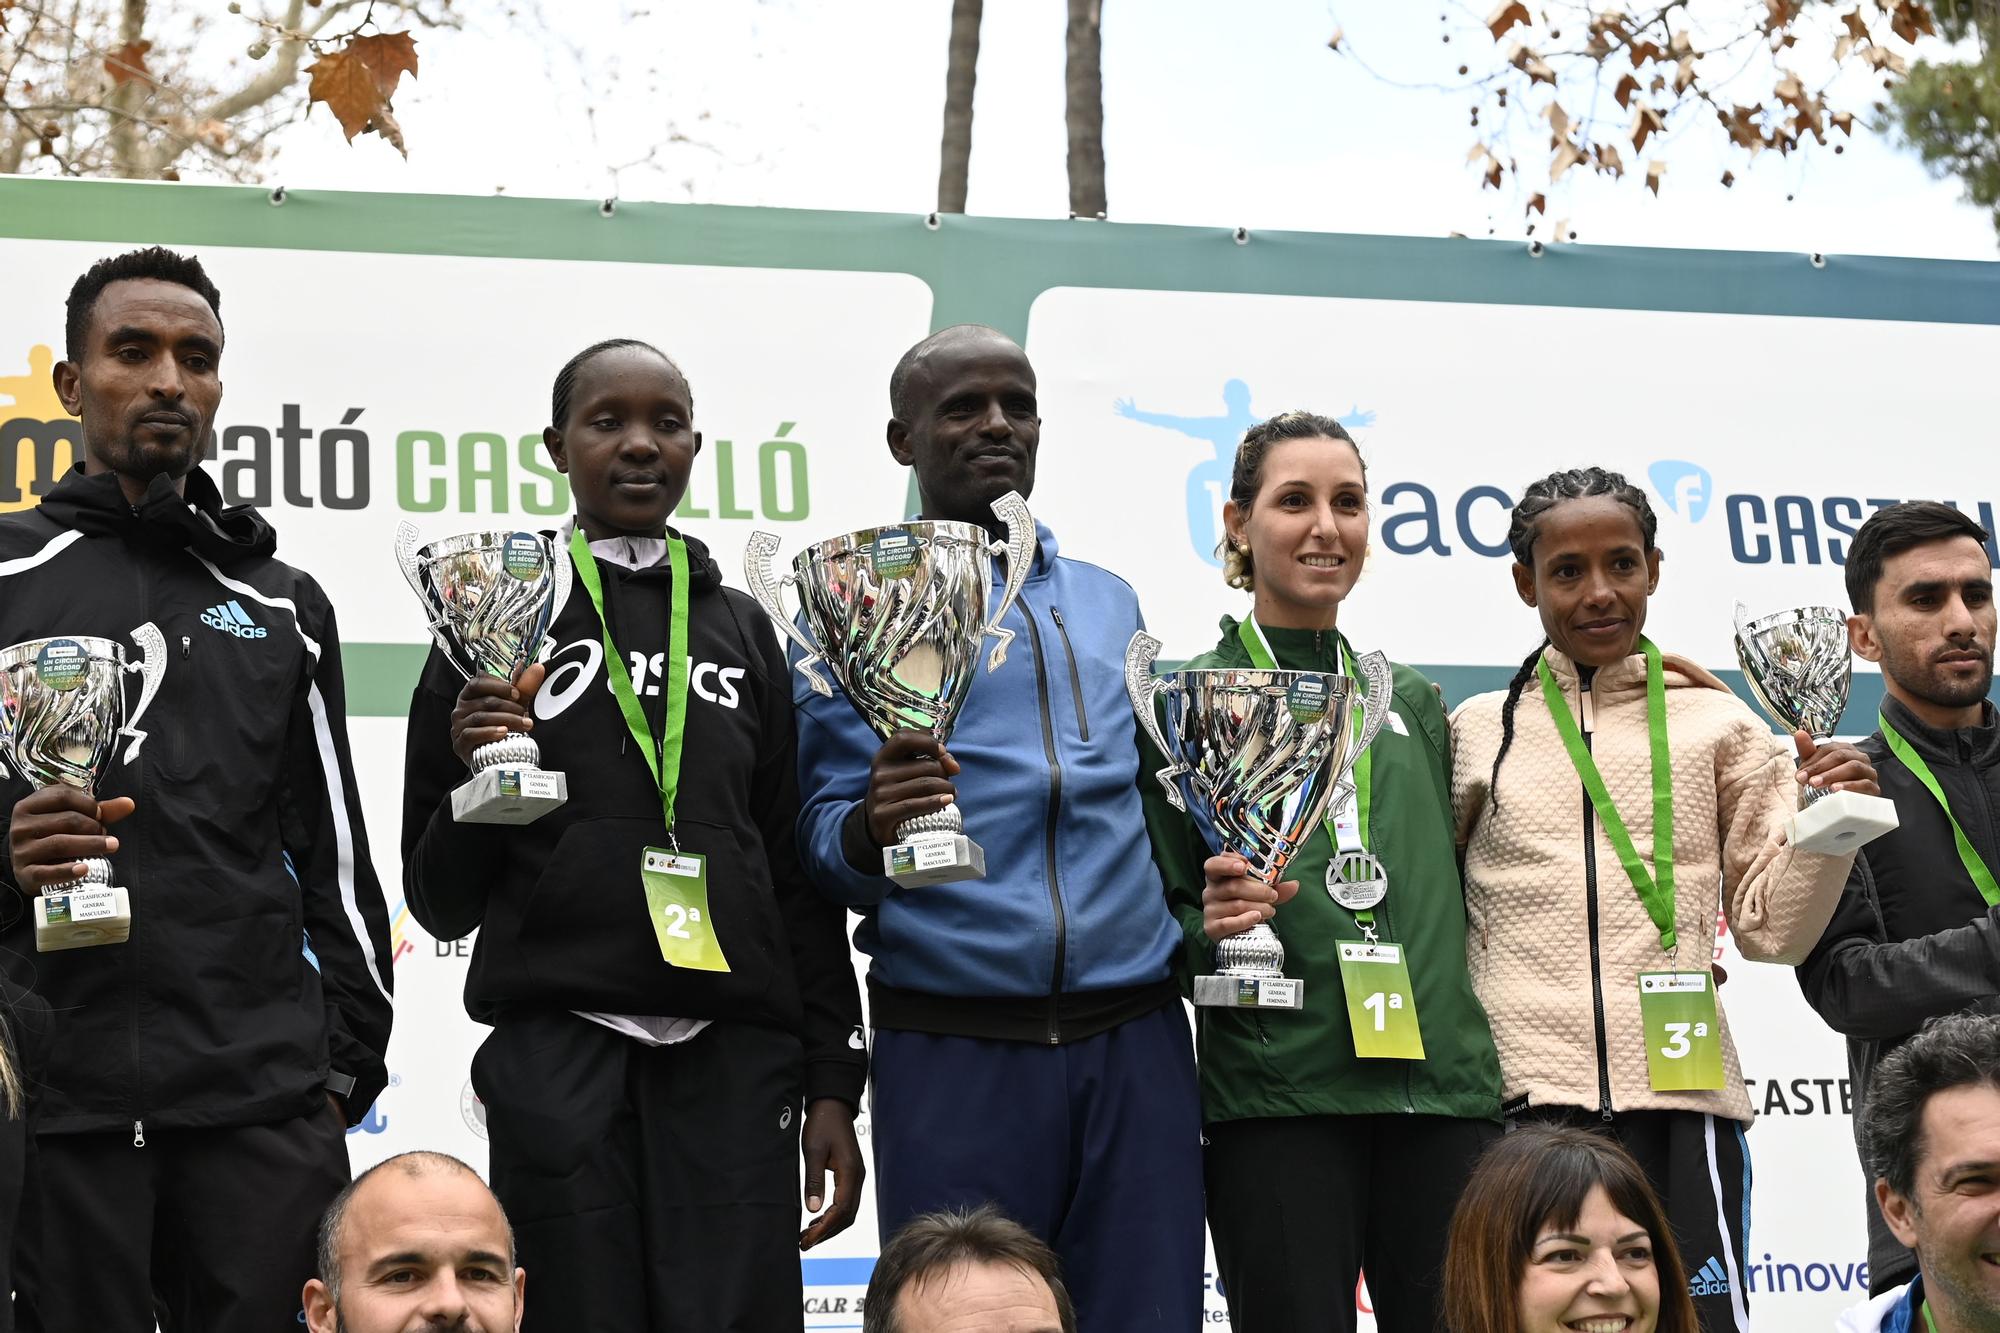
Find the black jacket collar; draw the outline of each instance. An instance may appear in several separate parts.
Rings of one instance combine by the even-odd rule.
[[[139,545],[188,550],[219,565],[230,565],[249,559],[271,557],[277,544],[275,530],[250,506],[224,507],[214,481],[198,466],[186,476],[184,496],[176,494],[168,477],[156,476],[138,506],[129,505],[113,472],[86,474],[79,463],[41,501],[40,511],[52,521],[90,536],[112,536]]]
[[[1932,764],[1965,765],[1982,768],[2000,765],[2000,716],[1990,700],[1983,702],[1983,721],[1972,726],[1954,729],[1937,729],[1925,723],[1892,695],[1885,693],[1882,703],[1882,714],[1912,748]]]

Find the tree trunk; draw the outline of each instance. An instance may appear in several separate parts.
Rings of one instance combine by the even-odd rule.
[[[1095,219],[1106,214],[1105,173],[1102,134],[1101,20],[1102,0],[1068,0],[1066,91],[1066,118],[1068,142],[1069,209],[1072,215]]]
[[[969,165],[975,81],[983,0],[953,0],[948,52],[948,62],[937,207],[940,213],[961,213],[965,212]]]
[[[131,78],[119,83],[104,100],[112,115],[109,133],[114,175],[128,179],[149,175],[144,159],[143,140],[136,118],[147,91],[147,85],[143,79]],[[128,46],[141,40],[145,24],[147,8],[146,0],[123,0],[118,31],[120,43]]]

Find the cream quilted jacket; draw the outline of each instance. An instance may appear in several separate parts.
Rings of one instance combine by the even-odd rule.
[[[1669,749],[1672,759],[1678,957],[1670,964],[1655,928],[1594,814],[1534,678],[1523,692],[1494,803],[1490,775],[1502,734],[1502,692],[1470,698],[1453,715],[1453,792],[1458,840],[1464,850],[1470,976],[1493,1025],[1506,1100],[1601,1109],[1688,1109],[1748,1122],[1753,1115],[1725,1014],[1723,1018],[1724,1087],[1712,1092],[1655,1092],[1650,1089],[1638,996],[1639,972],[1709,965],[1719,898],[1741,953],[1748,959],[1795,964],[1817,943],[1840,895],[1853,856],[1794,852],[1783,832],[1799,793],[1788,750],[1713,674],[1670,653],[1664,658]],[[1649,870],[1652,865],[1651,783],[1643,656],[1597,670],[1586,698],[1571,661],[1551,647],[1544,654],[1586,733],[1607,788]],[[1587,875],[1586,838],[1594,850],[1594,895]]]

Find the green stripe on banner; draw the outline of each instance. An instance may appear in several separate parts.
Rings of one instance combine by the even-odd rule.
[[[405,717],[428,650],[426,645],[354,642],[343,645],[349,714],[358,717]],[[1448,708],[1476,694],[1505,689],[1516,667],[1418,664],[1415,668],[1442,688]],[[1848,705],[1839,734],[1854,737],[1872,733],[1883,694],[1879,673],[1855,673]],[[1719,670],[1714,673],[1761,717],[1765,716],[1746,687],[1741,671]],[[1179,664],[1162,659],[1154,668],[1163,673],[1177,668]]]

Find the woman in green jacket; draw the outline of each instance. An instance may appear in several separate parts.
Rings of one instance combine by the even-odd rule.
[[[1361,796],[1302,845],[1277,889],[1250,880],[1241,856],[1211,856],[1192,823],[1148,780],[1148,818],[1173,910],[1184,932],[1184,974],[1213,972],[1215,942],[1269,920],[1285,947],[1285,974],[1304,983],[1303,1009],[1200,1008],[1198,1014],[1208,1219],[1236,1333],[1354,1329],[1361,1270],[1382,1333],[1429,1333],[1437,1321],[1435,1298],[1452,1209],[1482,1147],[1499,1133],[1499,1069],[1487,1021],[1466,976],[1466,919],[1452,833],[1447,720],[1432,684],[1409,666],[1395,665],[1391,713],[1366,752]],[[1187,668],[1267,667],[1351,674],[1357,653],[1335,624],[1367,556],[1369,517],[1365,465],[1346,430],[1327,417],[1293,411],[1250,428],[1237,454],[1224,516],[1226,581],[1254,594],[1251,619],[1222,618],[1218,645]],[[1370,852],[1383,866],[1387,892],[1374,904],[1362,875],[1328,884],[1335,850]],[[1362,967],[1344,984],[1338,944],[1373,941],[1394,946],[1408,981],[1391,965]]]

